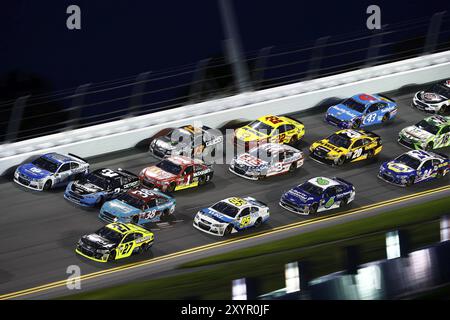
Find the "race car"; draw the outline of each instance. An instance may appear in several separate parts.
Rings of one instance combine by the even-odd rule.
[[[372,132],[360,130],[345,129],[336,132],[324,139],[313,143],[310,147],[310,157],[315,160],[322,163],[339,166],[347,162],[353,162],[373,158],[381,152],[382,148],[382,142],[380,137]]]
[[[437,83],[426,89],[418,92],[414,95],[412,103],[413,106],[422,111],[433,113],[437,113],[442,115],[447,114],[450,110],[450,80],[446,80]]]
[[[98,262],[107,262],[122,259],[130,256],[134,253],[143,253],[148,250],[153,245],[154,239],[154,234],[151,232],[139,226],[133,224],[111,223],[101,228],[94,233],[82,236],[78,242],[75,251],[82,256]]]
[[[265,115],[243,127],[236,129],[234,135],[234,144],[243,147],[245,151],[247,151],[260,144],[270,142],[275,143],[295,145],[303,136],[305,133],[305,128],[302,122],[286,116]]]
[[[379,94],[357,94],[343,101],[339,104],[331,107],[327,110],[325,117],[326,122],[340,128],[351,128],[355,129],[370,126],[375,124],[384,123],[395,118],[398,108],[396,103],[392,100]]]
[[[252,180],[256,180],[293,171],[303,165],[304,159],[303,153],[292,146],[268,143],[254,148],[247,153],[242,154],[234,158],[230,163],[229,170],[236,175]]]
[[[257,227],[268,220],[270,215],[269,209],[267,205],[251,197],[246,197],[242,198],[238,197],[230,197],[216,203],[211,207],[200,210],[196,215],[194,219],[193,226],[197,229],[206,233],[217,236],[226,236],[232,233],[238,232],[251,227]]]
[[[435,116],[428,117],[422,120],[415,125],[404,128],[399,134],[398,142],[402,145],[412,149],[432,150],[448,146],[450,146],[450,117],[446,117],[438,115],[433,115]]]
[[[295,187],[284,193],[280,198],[279,205],[287,210],[298,214],[307,215],[336,208],[341,208],[345,207],[355,199],[355,189],[353,185],[343,179],[335,177],[331,178],[323,177],[315,177],[302,184]]]
[[[153,136],[149,147],[149,151],[158,158],[163,158],[167,156],[177,155],[196,156],[202,155],[205,149],[213,151],[214,147],[222,143],[223,139],[220,132],[214,133],[212,129],[206,126],[199,127],[195,127],[191,125],[187,125],[179,128],[170,128],[162,130]]]
[[[127,223],[131,222],[135,224],[144,224],[152,222],[159,222],[162,217],[167,217],[175,211],[176,202],[174,198],[170,197],[156,189],[151,190],[143,187],[138,189],[130,190],[113,200],[104,203],[100,210],[99,217],[102,220],[108,222],[117,222]]]
[[[83,159],[73,154],[63,155],[55,152],[42,155],[30,163],[27,163],[19,166],[15,171],[13,181],[24,187],[38,191],[48,190],[60,186],[67,184],[69,181],[78,179],[83,175],[89,173],[89,164]]]
[[[64,195],[65,199],[82,206],[93,207],[93,206],[103,204],[104,201],[109,200],[130,189],[138,187],[140,184],[139,178],[134,174],[122,169],[113,170],[108,168],[101,168],[103,169],[98,169],[80,178],[79,180],[71,182],[67,185]]]
[[[166,192],[171,192],[203,185],[210,181],[212,179],[214,171],[212,165],[206,164],[200,160],[182,156],[174,156],[165,158],[155,165],[146,168],[141,171],[139,177],[143,185],[153,188],[157,188]]]
[[[427,151],[419,150],[413,150],[403,154],[391,161],[386,162],[381,165],[379,172],[378,177],[389,183],[401,186],[410,186],[417,183],[431,180],[445,176],[450,171],[450,161],[448,156]]]

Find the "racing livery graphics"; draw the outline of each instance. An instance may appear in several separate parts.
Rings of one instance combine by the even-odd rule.
[[[242,154],[234,158],[231,163],[229,169],[232,173],[245,178],[253,180],[256,180],[293,171],[303,165],[304,160],[303,153],[292,146],[268,143],[254,148],[247,153]]]
[[[167,217],[174,213],[176,203],[175,199],[155,189],[153,190],[142,187],[138,189],[130,190],[113,200],[104,203],[100,210],[99,218],[104,221],[109,222],[117,222],[127,223],[131,222],[137,224],[144,224],[152,222],[159,222],[163,217]]]
[[[279,202],[280,206],[292,212],[299,214],[306,215],[337,208],[343,208],[355,199],[355,189],[352,184],[340,178],[334,177],[335,178],[317,177],[309,180],[308,181],[293,188],[283,194]]]
[[[30,163],[27,163],[19,166],[14,173],[14,182],[24,187],[38,191],[46,190],[67,184],[69,181],[74,180],[89,172],[89,164],[83,159],[72,154],[64,155],[56,153],[48,153],[39,157]]]
[[[360,130],[346,129],[344,130],[338,131],[324,139],[313,143],[310,147],[310,157],[313,159],[323,163],[339,166],[347,162],[354,162],[367,159],[374,157],[380,153],[382,149],[382,142],[379,136],[371,132]]]
[[[450,145],[450,117],[446,117],[438,115],[433,115],[435,116],[427,117],[416,124],[403,129],[399,134],[398,142],[402,145],[412,149],[432,150],[448,146]]]
[[[107,168],[103,168],[94,171],[80,178],[79,180],[71,182],[67,185],[64,195],[66,199],[77,204],[90,207],[101,204],[105,201],[116,197],[120,194],[130,189],[138,187],[140,184],[138,177],[132,173],[121,169],[113,170]]]
[[[151,247],[154,241],[154,234],[151,232],[143,228],[133,224],[111,223],[101,228],[94,233],[82,236],[78,242],[75,251],[79,254],[89,259],[99,262],[107,262],[122,259],[130,256],[134,253],[143,253]]]
[[[220,201],[216,203],[211,207],[200,210],[196,215],[194,219],[193,226],[199,230],[212,235],[221,236],[225,236],[235,232],[238,232],[251,227],[257,227],[269,219],[270,213],[267,205],[251,197],[246,197],[242,198],[238,197],[232,197]]]
[[[448,156],[427,151],[419,150],[413,150],[403,154],[391,161],[382,164],[379,171],[378,177],[392,184],[403,186],[410,186],[417,183],[431,180],[445,176],[450,171],[450,161]]]
[[[198,128],[191,125],[187,125],[179,128],[173,128],[162,130],[152,138],[149,149],[150,152],[157,157],[162,158],[166,156],[178,155],[195,156],[201,155],[206,148],[211,150],[217,145],[222,143],[223,139],[221,133],[214,134],[211,128],[204,126]]]
[[[326,111],[325,121],[335,126],[342,128],[351,128],[355,129],[370,126],[376,124],[384,123],[395,118],[397,111],[397,105],[393,100],[378,94],[357,94],[345,100],[339,104],[331,107]]]
[[[245,126],[240,128],[235,131],[234,143],[237,145],[243,145],[246,151],[260,144],[270,142],[275,143],[295,145],[303,136],[305,133],[305,127],[300,121],[284,116],[265,115]]]
[[[439,82],[424,90],[416,93],[413,98],[412,105],[418,109],[426,112],[433,113],[437,113],[442,115],[450,113],[450,80],[444,80],[446,81]]]
[[[155,187],[163,191],[171,192],[203,185],[210,181],[213,175],[213,169],[211,165],[207,165],[203,161],[182,156],[172,156],[164,159],[155,165],[142,170],[139,176],[142,184],[151,188]]]

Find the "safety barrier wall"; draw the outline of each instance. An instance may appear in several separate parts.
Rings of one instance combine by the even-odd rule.
[[[0,174],[4,174],[7,170],[34,155],[54,151],[64,153],[74,153],[82,157],[90,157],[134,147],[139,142],[150,137],[161,129],[189,124],[197,120],[210,127],[219,127],[234,119],[249,120],[268,114],[286,114],[306,110],[315,107],[328,98],[344,98],[360,92],[373,93],[394,90],[407,85],[427,83],[450,76],[450,51],[443,52],[331,76],[293,84],[200,103],[103,124],[41,137],[0,146]]]

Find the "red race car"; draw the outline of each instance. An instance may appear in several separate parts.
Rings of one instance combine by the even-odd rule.
[[[163,191],[170,192],[199,186],[211,181],[213,174],[213,170],[212,166],[206,164],[200,160],[181,156],[173,156],[165,158],[157,164],[143,169],[139,175],[142,184],[151,188],[155,187]]]

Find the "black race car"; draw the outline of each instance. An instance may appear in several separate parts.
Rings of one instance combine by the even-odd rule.
[[[102,204],[103,202],[114,198],[130,189],[137,188],[140,184],[139,178],[133,173],[121,169],[113,170],[107,168],[103,168],[94,171],[78,180],[69,183],[65,191],[64,196],[66,199],[79,205],[84,206],[91,207]]]
[[[413,98],[412,105],[418,109],[430,113],[435,113],[445,115],[450,112],[450,80],[445,80],[440,82],[439,82],[424,90],[420,91],[415,94]]]
[[[206,150],[213,154],[215,147],[223,142],[223,138],[219,131],[210,128],[206,126],[199,127],[195,127],[191,125],[187,125],[182,127],[165,129],[154,135],[151,139],[149,150],[152,154],[159,158],[163,158],[166,156],[171,156],[182,155],[190,157],[199,156]]]

